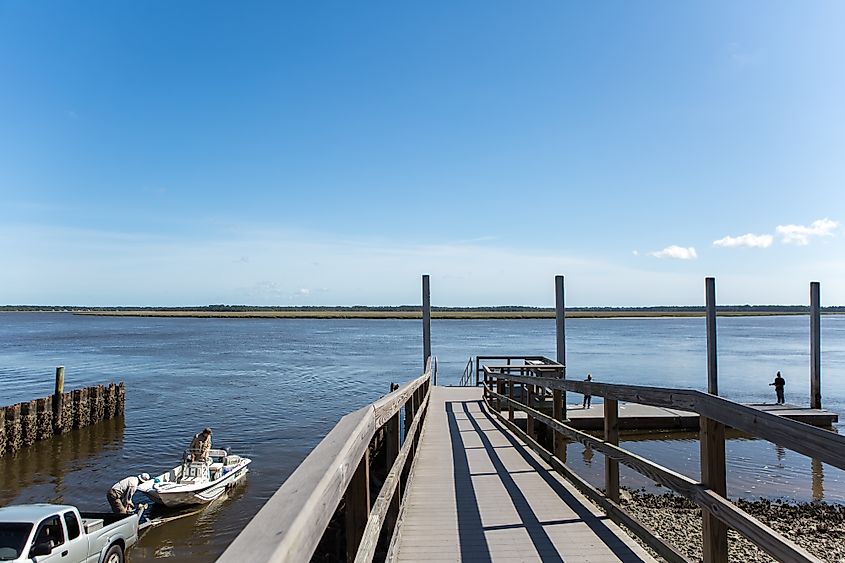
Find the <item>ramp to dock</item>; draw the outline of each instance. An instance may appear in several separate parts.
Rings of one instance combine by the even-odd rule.
[[[428,416],[395,539],[389,559],[395,561],[459,561],[630,562],[655,561],[649,554],[514,436],[483,408],[481,388],[432,387]]]

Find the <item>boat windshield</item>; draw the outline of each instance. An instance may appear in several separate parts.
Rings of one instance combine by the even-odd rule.
[[[31,523],[0,523],[0,561],[7,561],[14,560],[20,557],[26,546],[26,543],[33,526]]]

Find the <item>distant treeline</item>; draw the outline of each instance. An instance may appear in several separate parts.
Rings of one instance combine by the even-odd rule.
[[[85,312],[140,311],[232,313],[250,312],[416,312],[420,310],[420,305],[384,306],[273,306],[229,305],[212,305],[185,307],[97,307],[46,305],[1,305],[0,311],[37,312]],[[567,311],[575,312],[620,313],[630,312],[661,313],[702,313],[706,308],[702,306],[652,306],[648,307],[567,307]],[[803,313],[808,311],[809,307],[805,305],[722,305],[717,307],[718,312],[735,313]],[[465,307],[442,307],[432,306],[432,312],[482,312],[527,313],[554,312],[554,308],[548,307],[513,306]],[[822,307],[822,312],[833,313],[845,313],[845,306]]]

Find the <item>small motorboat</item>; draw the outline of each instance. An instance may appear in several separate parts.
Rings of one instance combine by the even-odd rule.
[[[210,449],[207,460],[195,461],[187,451],[181,464],[173,469],[139,485],[138,490],[157,502],[167,507],[174,507],[209,503],[233,487],[246,475],[251,459],[229,454],[226,450]]]

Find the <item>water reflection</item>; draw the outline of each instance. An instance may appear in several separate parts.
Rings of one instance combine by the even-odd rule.
[[[727,430],[726,435],[726,467],[729,495],[735,497],[759,497],[800,501],[824,501],[838,503],[845,503],[845,472],[770,442],[752,438],[734,430]],[[620,446],[697,481],[700,477],[700,457],[698,432],[659,432],[623,433],[620,437]],[[594,450],[575,441],[567,444],[569,466],[595,486],[603,486],[603,464],[593,463]],[[631,469],[620,466],[620,484],[633,488],[644,488],[653,492],[666,492],[663,488]]]
[[[124,421],[121,417],[106,420],[86,428],[75,429],[68,433],[38,442],[11,455],[0,458],[0,505],[29,502],[65,502],[68,488],[75,486],[77,480],[71,474],[80,470],[98,471],[99,465],[97,458],[110,452],[118,452],[122,447],[124,436]]]

